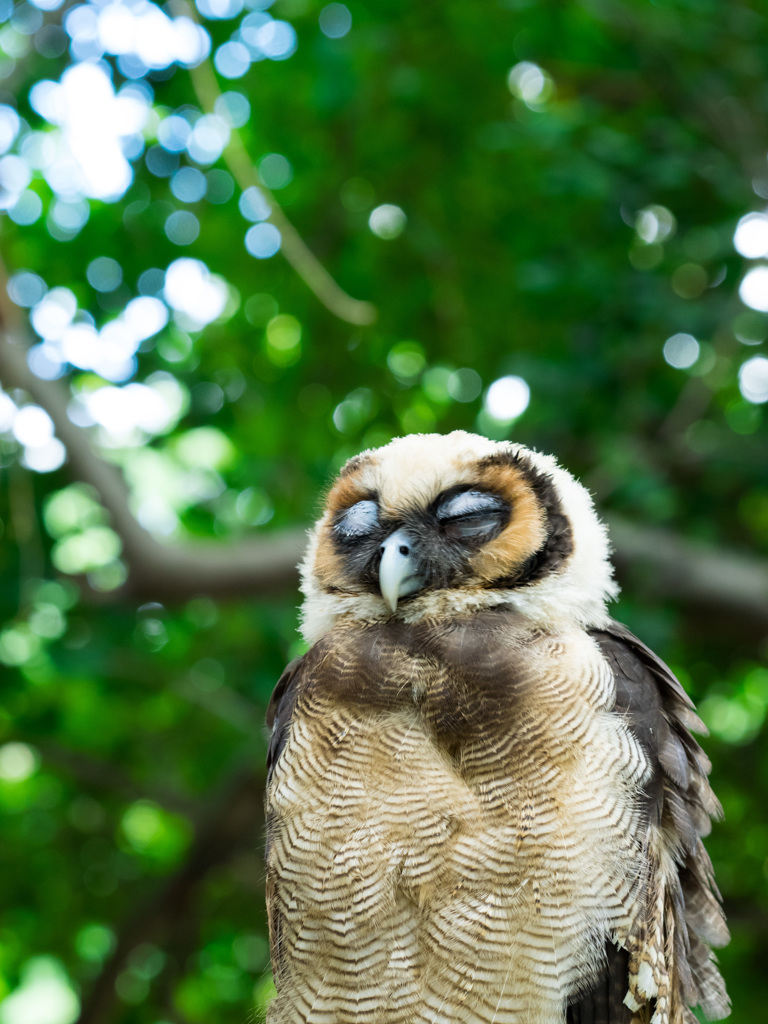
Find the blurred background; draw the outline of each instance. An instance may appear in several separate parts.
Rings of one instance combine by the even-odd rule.
[[[263,897],[262,812],[265,704],[285,662],[299,652],[295,564],[324,487],[349,455],[407,432],[464,428],[552,451],[591,488],[612,529],[623,595],[614,613],[671,663],[701,709],[725,816],[709,840],[734,939],[719,955],[734,1003],[733,1024],[764,1020],[768,945],[768,756],[763,741],[768,692],[768,356],[768,13],[762,0],[442,0],[438,3],[289,0],[174,0],[162,6],[145,0],[0,0],[0,670],[0,1024],[230,1024],[262,1020],[271,990]]]

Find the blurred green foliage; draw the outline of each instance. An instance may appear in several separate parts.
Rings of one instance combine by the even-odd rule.
[[[309,0],[200,0],[195,38],[182,5],[0,1],[0,195],[6,326],[13,309],[32,324],[32,370],[68,393],[72,418],[129,483],[131,509],[145,528],[170,544],[201,538],[227,543],[312,520],[322,488],[348,455],[404,432],[468,428],[552,451],[594,491],[602,510],[717,545],[765,552],[768,541],[766,453],[768,219],[758,216],[768,198],[768,16],[759,0],[512,0],[325,4]],[[283,664],[297,652],[295,594],[213,600],[202,576],[177,604],[133,600],[120,532],[70,450],[68,461],[36,403],[6,381],[0,396],[0,908],[0,1024],[69,1024],[78,1017],[101,1024],[225,1024],[263,1017],[270,990],[260,837],[264,707]],[[765,640],[714,613],[701,620],[657,591],[654,602],[634,596],[630,579],[617,614],[673,663],[713,732],[706,744],[727,816],[709,840],[734,937],[720,956],[735,1006],[733,1024],[763,1019],[768,941],[768,761],[762,744],[768,696]],[[303,239],[350,296],[376,304],[378,320],[357,326],[333,315],[275,246],[267,196],[242,181],[240,146]],[[186,68],[169,19],[186,25]]]

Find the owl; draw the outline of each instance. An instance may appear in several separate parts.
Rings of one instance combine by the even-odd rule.
[[[713,1020],[728,1015],[730,1004],[710,948],[729,940],[710,861],[701,841],[721,809],[706,779],[711,765],[689,730],[704,731],[693,705],[668,667],[627,629],[610,618],[605,604],[616,595],[606,533],[587,491],[553,459],[515,444],[455,433],[406,436],[349,460],[331,489],[302,564],[303,632],[310,650],[288,666],[271,697],[267,800],[267,897],[276,995],[268,1012],[271,1024],[694,1024],[696,1004]]]

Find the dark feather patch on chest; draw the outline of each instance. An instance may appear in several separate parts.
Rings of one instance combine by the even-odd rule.
[[[522,645],[515,646],[504,627],[504,615],[494,611],[446,626],[408,625],[396,620],[364,628],[356,628],[318,643],[307,656],[305,688],[316,689],[329,699],[363,707],[368,711],[395,710],[399,707],[417,706],[429,727],[444,740],[497,726],[508,717],[510,709],[532,684]]]

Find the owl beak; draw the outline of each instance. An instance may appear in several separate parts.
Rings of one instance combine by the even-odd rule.
[[[384,541],[380,547],[381,559],[379,570],[379,584],[381,593],[388,608],[394,613],[400,597],[406,596],[420,589],[424,584],[424,576],[417,572],[418,564],[414,552],[413,542],[403,530],[398,530]]]

